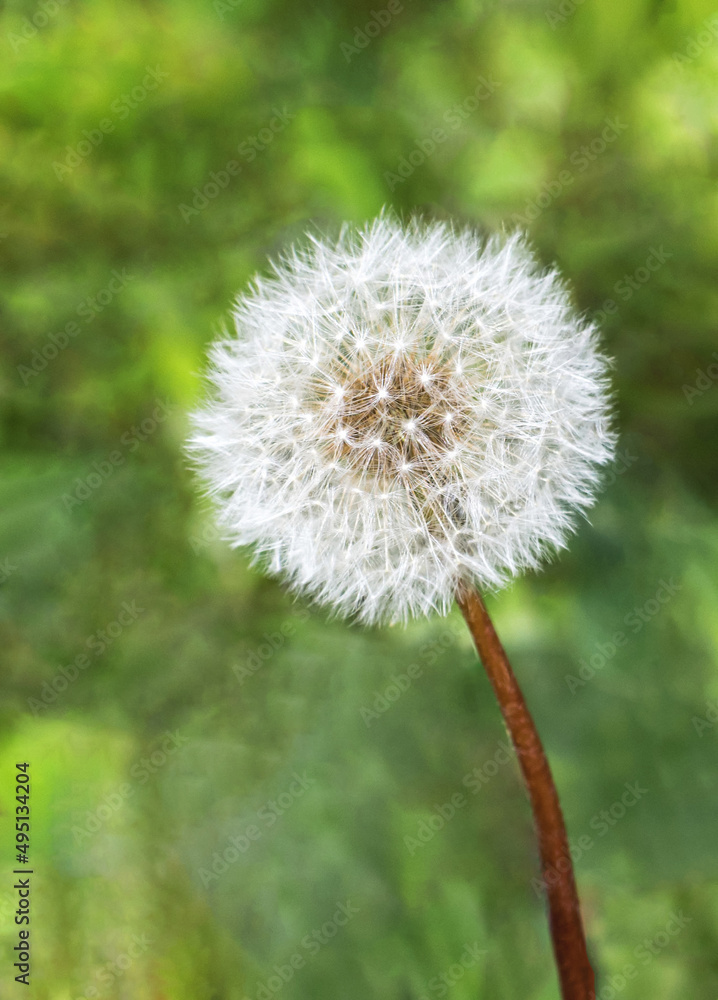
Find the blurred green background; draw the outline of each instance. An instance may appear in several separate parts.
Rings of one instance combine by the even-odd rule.
[[[718,760],[717,580],[718,252],[718,16],[704,0],[546,0],[291,4],[288,0],[9,1],[0,16],[1,330],[0,596],[2,671],[0,766],[0,995],[53,999],[216,1000],[315,998],[554,1000],[558,997],[527,804],[491,692],[457,614],[396,629],[361,629],[297,603],[219,541],[182,452],[208,343],[225,322],[232,297],[277,249],[317,225],[326,232],[373,217],[384,205],[488,228],[527,227],[545,263],[557,262],[575,287],[577,304],[600,321],[614,359],[619,455],[598,505],[560,560],[491,599],[490,606],[543,735],[562,795],[602,1000],[718,997]],[[33,979],[30,991],[13,981],[13,764],[32,764]]]

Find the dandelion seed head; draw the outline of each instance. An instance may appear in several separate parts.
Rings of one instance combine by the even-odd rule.
[[[489,239],[442,224],[402,223],[385,214],[359,232],[345,228],[335,243],[313,238],[306,247],[288,253],[234,305],[236,335],[215,343],[211,356],[212,397],[194,416],[189,450],[215,502],[219,526],[232,545],[253,545],[255,556],[287,579],[294,589],[366,622],[395,621],[450,608],[459,581],[494,589],[564,546],[579,514],[593,504],[601,467],[612,459],[615,438],[610,429],[606,360],[597,349],[596,330],[577,315],[556,272],[541,270],[522,235]]]

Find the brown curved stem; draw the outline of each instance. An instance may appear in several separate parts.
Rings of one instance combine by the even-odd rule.
[[[547,890],[551,933],[563,1000],[595,1000],[595,981],[593,971],[589,961],[566,830],[558,796],[540,738],[515,676],[480,595],[473,589],[459,587],[457,599],[499,703],[511,739],[514,744],[531,803],[538,837],[544,884]]]

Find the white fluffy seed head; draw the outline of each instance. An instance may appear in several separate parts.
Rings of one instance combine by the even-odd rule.
[[[577,315],[557,274],[540,270],[522,235],[487,240],[441,223],[404,225],[384,214],[362,231],[343,230],[335,242],[311,238],[306,248],[292,250],[235,303],[236,336],[214,344],[211,357],[212,400],[195,414],[189,450],[214,499],[220,527],[232,545],[249,545],[272,573],[282,573],[296,590],[366,622],[406,620],[409,616],[449,610],[459,581],[493,589],[564,545],[578,513],[592,504],[601,466],[612,459],[615,438],[610,430],[606,359],[597,351],[596,330]]]

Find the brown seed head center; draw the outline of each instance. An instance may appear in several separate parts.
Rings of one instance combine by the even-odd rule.
[[[369,474],[382,481],[417,481],[428,471],[443,478],[441,470],[448,471],[468,423],[468,410],[459,398],[456,375],[446,364],[389,356],[356,374],[348,373],[333,397],[332,415],[328,426],[334,460],[340,460],[362,474]]]

